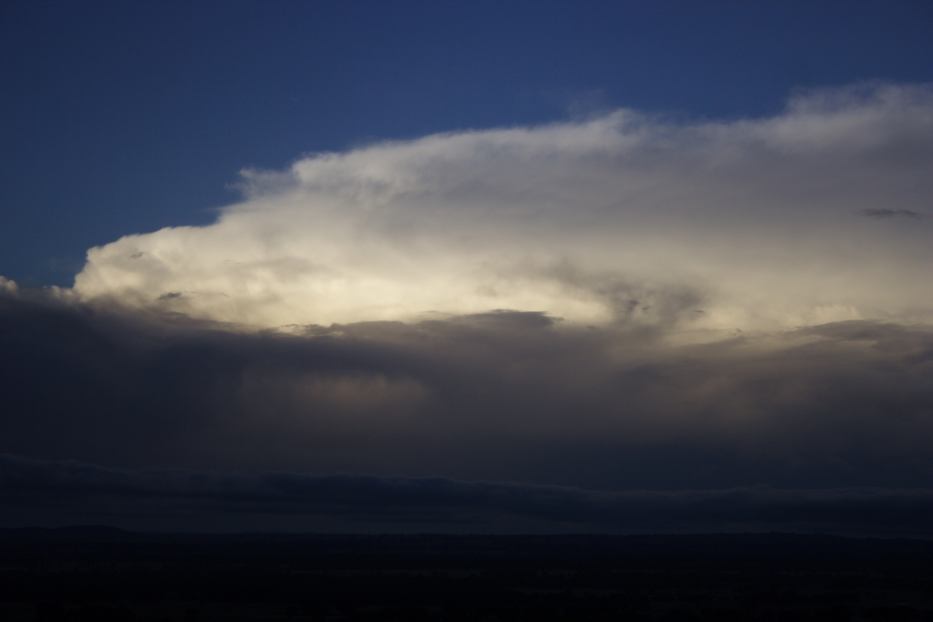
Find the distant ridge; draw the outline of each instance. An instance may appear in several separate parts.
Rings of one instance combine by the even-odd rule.
[[[339,534],[254,532],[232,533],[194,533],[138,532],[105,525],[76,525],[51,528],[38,527],[0,528],[0,547],[22,549],[44,544],[118,544],[157,545],[169,551],[179,546],[179,553],[194,542],[210,550],[237,550],[248,556],[252,551],[337,554],[363,552],[371,556],[404,554],[415,557],[464,556],[475,558],[514,556],[519,558],[552,557],[563,559],[625,557],[707,557],[712,559],[771,558],[799,558],[817,556],[842,556],[862,558],[876,556],[920,557],[933,559],[933,541],[913,539],[782,533],[615,535],[588,534],[552,535],[446,534]]]

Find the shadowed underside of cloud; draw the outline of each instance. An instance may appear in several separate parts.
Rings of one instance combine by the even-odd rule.
[[[933,334],[926,328],[870,322],[845,322],[697,345],[670,345],[653,332],[565,325],[540,314],[508,312],[453,317],[410,324],[383,322],[307,328],[304,334],[233,332],[178,316],[145,316],[23,292],[0,298],[0,376],[3,380],[0,452],[40,458],[65,458],[132,467],[168,466],[191,469],[284,470],[328,474],[343,472],[399,477],[434,476],[465,480],[516,481],[601,489],[703,489],[769,485],[782,488],[825,487],[929,487],[933,471]]]
[[[566,487],[461,481],[442,478],[396,478],[346,475],[320,476],[286,472],[233,473],[172,470],[127,470],[70,461],[42,461],[0,454],[0,488],[6,508],[0,526],[36,525],[51,526],[99,522],[136,529],[233,531],[244,530],[339,531],[547,532],[651,533],[714,531],[767,531],[828,532],[863,535],[933,536],[933,490],[835,489],[784,490],[762,487],[690,491],[639,491],[605,492]],[[57,511],[48,513],[51,498]]]
[[[853,319],[930,320],[933,292],[922,286],[933,258],[928,220],[910,217],[928,211],[933,181],[933,90],[926,86],[866,85],[801,93],[774,117],[727,121],[678,121],[628,110],[585,121],[534,127],[453,133],[305,157],[283,172],[244,172],[245,200],[224,209],[216,223],[205,227],[176,227],[124,238],[91,250],[73,289],[85,300],[115,299],[122,304],[180,312],[197,317],[263,327],[384,320],[419,320],[432,313],[459,315],[502,309],[536,311],[587,324],[627,323],[690,330],[774,329]]]

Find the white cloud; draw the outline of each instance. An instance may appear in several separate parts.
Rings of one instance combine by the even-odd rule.
[[[881,85],[811,92],[794,97],[782,113],[766,119],[678,122],[624,110],[592,120],[543,126],[445,134],[302,158],[284,172],[244,172],[244,201],[225,208],[216,223],[203,227],[178,227],[127,237],[91,250],[74,288],[83,299],[114,299],[132,306],[163,308],[218,320],[258,326],[417,318],[429,314],[511,309],[543,311],[576,322],[604,323],[615,321],[689,329],[727,330],[786,327],[859,317],[927,321],[933,308],[933,290],[925,286],[933,256],[928,213],[933,179],[933,88]],[[870,218],[872,210],[910,211],[918,218]]]
[[[18,293],[18,286],[16,282],[1,275],[0,276],[0,293],[10,295],[14,295]]]

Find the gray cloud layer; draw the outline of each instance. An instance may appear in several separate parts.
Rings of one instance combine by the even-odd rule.
[[[928,220],[902,217],[927,213],[933,188],[933,90],[924,86],[868,85],[798,94],[774,117],[728,121],[680,121],[624,110],[591,120],[534,127],[443,134],[302,158],[284,172],[245,172],[245,200],[223,210],[217,222],[205,227],[177,227],[124,238],[89,251],[87,263],[76,279],[75,290],[83,299],[117,299],[123,304],[166,309],[210,319],[267,327],[295,324],[422,319],[432,313],[460,315],[502,309],[537,311],[576,322],[601,325],[618,321],[674,325],[682,332],[780,329],[850,319],[929,322],[933,299],[924,284],[933,255]],[[671,314],[670,297],[690,305],[687,313]]]
[[[0,451],[36,457],[67,457],[105,464],[365,473],[382,476],[439,476],[457,479],[508,480],[608,489],[634,488],[667,489],[724,488],[764,484],[788,488],[857,486],[928,487],[933,473],[933,334],[925,328],[867,322],[834,323],[785,333],[696,345],[667,345],[652,331],[564,326],[540,314],[503,312],[405,324],[365,323],[308,329],[306,335],[230,332],[181,318],[149,318],[22,294],[0,299],[0,373],[4,380]]]

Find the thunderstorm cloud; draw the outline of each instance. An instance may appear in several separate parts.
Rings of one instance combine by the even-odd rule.
[[[775,116],[727,121],[677,118],[623,110],[588,119],[535,127],[460,132],[305,156],[283,171],[244,171],[242,201],[223,209],[213,224],[134,234],[92,249],[72,288],[34,289],[0,277],[0,490],[10,502],[9,524],[34,520],[51,493],[78,518],[109,508],[128,525],[154,507],[183,523],[195,515],[206,524],[231,513],[267,525],[339,527],[351,515],[366,524],[426,529],[460,520],[470,528],[629,530],[715,528],[927,533],[933,482],[933,247],[928,214],[933,180],[933,87],[874,84],[799,93]]]
[[[215,223],[202,227],[174,227],[126,237],[91,250],[73,289],[84,300],[106,299],[241,325],[267,328],[380,320],[413,320],[502,309],[539,312],[573,322],[595,325],[628,323],[700,335],[735,330],[772,330],[843,320],[929,321],[933,290],[923,287],[933,255],[928,222],[911,217],[926,211],[933,187],[933,89],[923,86],[866,85],[798,94],[776,116],[726,121],[682,120],[625,110],[586,120],[542,126],[450,133],[303,157],[285,171],[244,171],[244,200],[224,208]]]

